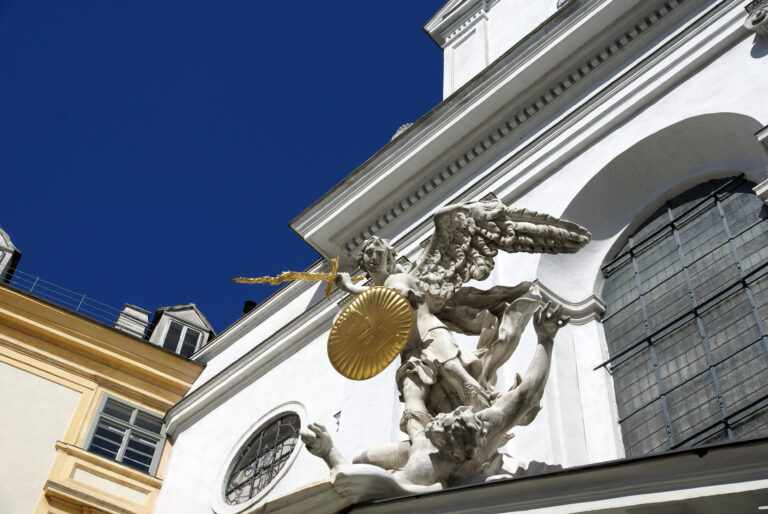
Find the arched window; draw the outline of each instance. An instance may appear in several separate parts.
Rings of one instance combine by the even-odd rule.
[[[610,359],[605,365],[613,375],[621,429],[628,457],[710,442],[768,435],[768,212],[752,191],[753,184],[740,177],[702,183],[678,196],[650,216],[603,269],[605,280],[602,295],[608,309],[603,321]]]

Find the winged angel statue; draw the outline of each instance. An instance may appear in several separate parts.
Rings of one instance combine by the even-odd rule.
[[[428,246],[411,270],[406,273],[396,262],[396,253],[389,241],[373,236],[363,243],[358,263],[376,286],[385,286],[403,294],[414,310],[414,326],[401,354],[401,364],[395,376],[404,407],[400,425],[410,440],[383,444],[368,449],[350,465],[335,448],[325,427],[311,423],[301,436],[310,452],[324,459],[331,469],[334,488],[352,501],[425,491],[482,480],[504,472],[499,448],[511,437],[507,432],[514,426],[529,424],[537,414],[548,375],[554,336],[570,319],[562,314],[562,307],[543,302],[536,286],[528,281],[513,287],[498,286],[485,290],[464,286],[468,281],[488,279],[498,251],[537,253],[574,253],[584,246],[592,237],[587,230],[574,223],[524,209],[509,208],[497,201],[484,201],[445,206],[434,214],[435,227]],[[527,373],[503,394],[493,389],[497,369],[513,355],[525,326],[532,319],[539,343]],[[453,332],[480,336],[475,352],[464,351],[454,339]],[[339,287],[357,295],[367,288],[354,284],[347,273],[338,274]]]

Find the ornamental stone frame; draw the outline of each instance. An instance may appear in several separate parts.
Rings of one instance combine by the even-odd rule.
[[[262,500],[277,484],[280,480],[290,469],[304,445],[299,439],[287,461],[276,476],[261,490],[251,498],[245,502],[235,505],[228,504],[224,497],[224,492],[231,469],[238,454],[251,437],[259,431],[284,414],[293,413],[299,416],[300,428],[306,426],[307,420],[307,413],[304,405],[298,402],[287,402],[275,407],[260,417],[243,435],[232,448],[227,456],[221,469],[217,475],[212,493],[211,508],[218,514],[235,514],[247,511]]]

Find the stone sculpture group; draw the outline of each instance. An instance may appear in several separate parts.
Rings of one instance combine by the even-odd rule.
[[[390,287],[408,299],[414,311],[414,326],[402,352],[396,380],[405,409],[399,425],[409,440],[375,445],[349,463],[335,447],[324,426],[312,423],[301,434],[308,450],[328,463],[334,488],[351,502],[425,492],[512,475],[498,449],[510,439],[512,427],[529,424],[537,415],[549,372],[555,335],[569,320],[560,306],[543,301],[535,284],[525,282],[513,287],[496,286],[486,291],[464,285],[467,281],[487,279],[498,251],[538,253],[574,253],[590,241],[590,232],[576,224],[524,209],[508,208],[496,200],[452,205],[438,210],[434,217],[435,228],[428,246],[411,270],[406,273],[396,262],[396,252],[388,241],[374,236],[364,242],[358,263],[376,286]],[[523,331],[531,320],[539,341],[524,377],[517,376],[514,386],[503,392],[494,390],[496,373],[516,349]],[[455,341],[454,332],[478,336],[477,350],[465,352]],[[355,295],[367,289],[354,284],[347,273],[338,274],[339,287]]]

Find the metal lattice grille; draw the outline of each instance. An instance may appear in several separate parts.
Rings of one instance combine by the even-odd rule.
[[[768,435],[768,213],[752,190],[753,185],[740,177],[704,183],[679,195],[650,217],[605,267],[603,297],[608,308],[603,323],[611,359],[602,364],[613,374],[620,424],[628,457],[712,441]]]
[[[293,413],[285,414],[257,432],[245,445],[239,453],[232,466],[225,488],[225,499],[228,504],[233,505],[242,503],[253,497],[275,479],[289,458],[298,440],[300,425],[299,415]]]

